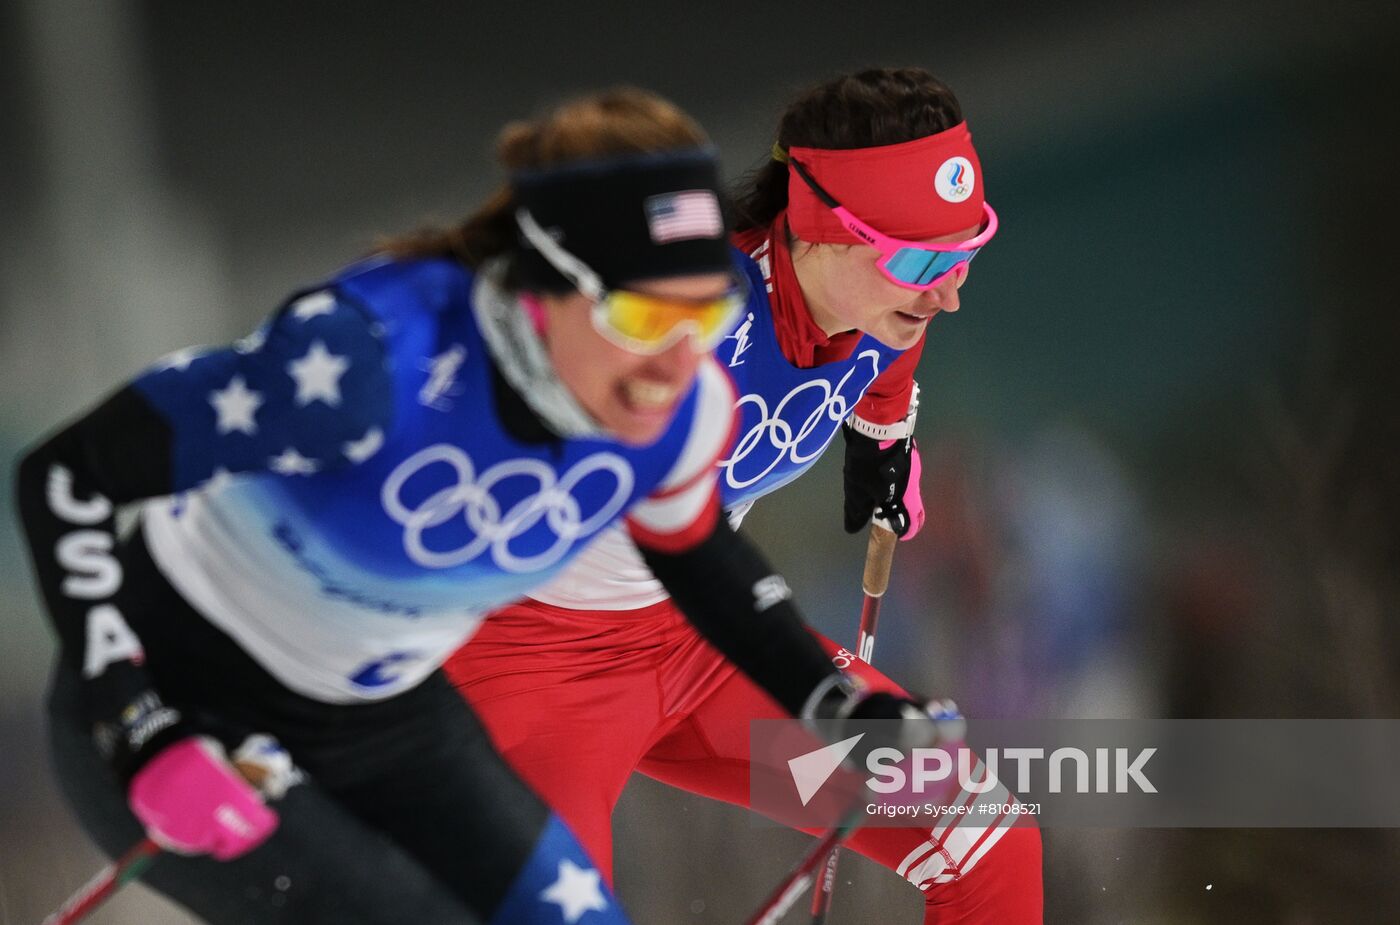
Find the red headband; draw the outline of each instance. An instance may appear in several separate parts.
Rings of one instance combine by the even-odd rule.
[[[799,161],[820,186],[857,217],[888,236],[916,240],[938,237],[981,225],[983,194],[980,164],[965,122],[941,132],[899,144],[856,149],[790,148],[788,158]],[[797,174],[790,169],[787,214],[792,232],[802,240],[814,243],[851,243],[857,240]]]

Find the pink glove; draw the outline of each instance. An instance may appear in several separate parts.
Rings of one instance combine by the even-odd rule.
[[[909,475],[901,500],[909,518],[909,528],[900,538],[902,542],[912,539],[919,531],[925,522],[926,512],[922,501],[920,489],[921,471],[921,462],[916,442],[910,447]],[[879,442],[879,449],[884,452],[900,441],[893,440]]]
[[[275,812],[264,805],[262,797],[229,762],[219,742],[203,735],[183,739],[157,753],[133,778],[128,793],[130,807],[152,839],[168,851],[193,855],[208,854],[219,860],[231,860],[257,847],[275,831],[279,820]]]

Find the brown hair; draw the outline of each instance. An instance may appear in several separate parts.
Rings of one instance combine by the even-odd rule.
[[[838,77],[804,91],[787,106],[779,121],[777,143],[784,151],[795,146],[831,149],[850,149],[894,144],[921,138],[952,127],[963,120],[960,104],[950,88],[921,67],[869,69]],[[787,205],[789,170],[787,164],[771,159],[745,176],[734,189],[736,231],[767,227]]]
[[[697,147],[708,142],[698,123],[672,103],[655,94],[632,87],[619,87],[565,102],[537,120],[510,123],[499,134],[496,146],[497,161],[509,172],[540,168],[595,158]],[[396,258],[452,257],[474,268],[486,259],[515,252],[518,246],[514,215],[513,193],[508,183],[492,195],[482,207],[455,226],[425,228],[381,241],[377,250]],[[507,286],[514,275],[507,272]]]

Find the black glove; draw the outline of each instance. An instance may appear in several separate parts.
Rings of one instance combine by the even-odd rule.
[[[814,692],[801,718],[827,742],[837,742],[849,736],[852,725],[874,720],[888,721],[877,731],[868,732],[855,754],[863,755],[882,747],[893,747],[907,754],[911,749],[962,742],[967,725],[952,700],[924,702],[886,692],[871,692],[856,688],[843,681],[827,686],[826,692]]]
[[[915,447],[913,437],[896,440],[886,449],[879,448],[880,441],[854,430],[848,423],[842,429],[846,447],[843,471],[844,483],[844,528],[847,533],[855,534],[866,528],[874,516],[883,519],[899,537],[903,537],[911,528],[911,514],[904,501],[908,490]]]

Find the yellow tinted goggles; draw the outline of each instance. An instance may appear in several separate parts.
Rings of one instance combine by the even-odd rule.
[[[593,300],[592,323],[599,333],[622,348],[641,354],[655,354],[664,351],[688,334],[692,336],[695,352],[706,352],[715,348],[730,331],[749,298],[747,278],[741,271],[734,270],[735,285],[721,297],[709,300],[691,300],[668,298],[622,289],[608,289],[596,272],[562,247],[540,227],[528,210],[521,208],[516,211],[517,224],[524,237],[550,264],[585,296]]]
[[[729,332],[747,301],[744,291],[736,289],[717,299],[702,301],[668,299],[627,290],[608,290],[593,304],[592,319],[595,329],[618,346],[638,354],[651,354],[663,352],[688,334],[695,352],[706,352],[715,348]]]

